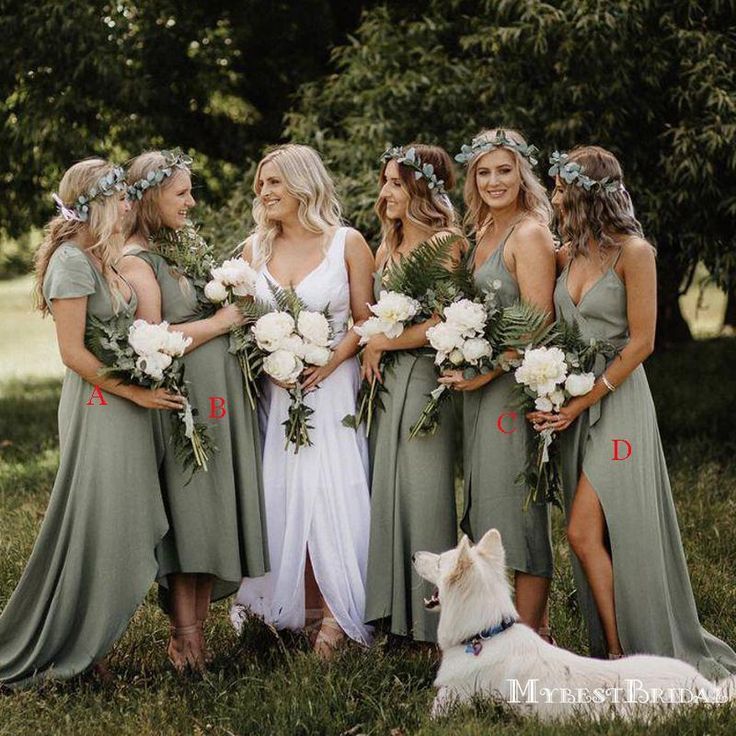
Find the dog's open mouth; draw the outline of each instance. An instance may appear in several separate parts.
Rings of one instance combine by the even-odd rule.
[[[439,607],[440,605],[439,592],[438,588],[435,588],[430,598],[424,598],[424,605],[427,610],[431,610]]]

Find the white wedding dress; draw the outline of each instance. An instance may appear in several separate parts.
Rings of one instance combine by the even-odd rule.
[[[315,412],[309,417],[311,446],[285,450],[285,427],[290,399],[288,392],[266,378],[262,382],[260,412],[263,447],[263,478],[271,572],[260,578],[244,578],[229,616],[238,631],[249,611],[278,628],[299,629],[305,626],[305,563],[308,550],[315,578],[327,605],[348,637],[368,645],[372,629],[363,622],[369,533],[369,471],[367,443],[364,433],[341,425],[343,416],[355,413],[359,374],[357,359],[347,359],[304,399]],[[344,252],[347,228],[338,228],[323,261],[296,286],[296,293],[310,309],[320,311],[328,306],[334,332],[333,347],[345,336],[350,312],[349,284]],[[274,303],[268,280],[278,285],[265,264],[258,271],[256,294],[259,299]],[[254,242],[254,262],[257,246]]]

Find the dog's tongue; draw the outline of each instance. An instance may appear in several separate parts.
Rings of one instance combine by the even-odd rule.
[[[439,591],[436,587],[430,598],[424,598],[424,605],[426,609],[431,610],[439,606],[440,604],[439,595]]]

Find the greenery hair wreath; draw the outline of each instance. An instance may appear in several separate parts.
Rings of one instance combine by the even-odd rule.
[[[461,147],[461,152],[454,157],[456,161],[463,164],[467,164],[477,156],[488,151],[499,147],[503,147],[516,152],[528,161],[532,167],[538,163],[537,156],[540,150],[534,145],[521,143],[514,141],[508,137],[505,130],[499,128],[493,138],[489,139],[485,139],[481,137],[477,137],[473,139],[470,145],[464,144]]]
[[[135,200],[140,201],[148,189],[160,185],[164,180],[172,175],[175,169],[180,169],[189,172],[193,161],[191,157],[183,153],[179,147],[169,150],[162,150],[161,153],[164,158],[164,164],[160,167],[149,171],[147,175],[128,186],[127,193],[129,201]]]
[[[57,193],[52,194],[52,198],[56,204],[58,213],[63,219],[71,221],[86,222],[89,218],[90,203],[101,196],[108,197],[114,194],[125,190],[125,173],[122,167],[115,166],[111,171],[100,178],[95,185],[78,197],[72,206],[67,206]]]
[[[429,189],[439,195],[445,195],[444,180],[438,178],[431,163],[423,163],[413,147],[406,150],[401,146],[394,146],[387,149],[380,157],[380,162],[386,162],[390,160],[395,160],[399,164],[407,167],[413,170],[416,179],[424,178],[427,182]]]
[[[593,179],[584,174],[584,168],[578,163],[569,160],[569,155],[565,152],[554,151],[549,159],[551,166],[547,174],[553,178],[558,176],[569,185],[574,184],[583,188],[587,191],[601,191],[609,193],[623,190],[623,183],[608,177],[598,180]]]

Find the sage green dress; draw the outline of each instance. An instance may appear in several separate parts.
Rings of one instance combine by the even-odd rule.
[[[185,374],[192,406],[198,410],[197,420],[207,424],[217,450],[209,459],[207,472],[200,470],[189,480],[191,471],[183,469],[170,441],[172,421],[180,421],[174,414],[161,414],[159,418],[165,446],[161,472],[162,484],[170,528],[158,551],[160,563],[160,601],[165,610],[169,608],[167,576],[176,573],[204,573],[215,577],[211,600],[217,600],[236,592],[243,577],[260,577],[268,571],[268,554],[262,484],[260,439],[257,413],[249,407],[238,359],[228,352],[229,336],[223,335],[207,341],[184,356]],[[137,256],[150,265],[156,276],[161,292],[161,318],[173,325],[202,319],[192,283],[170,266],[164,258],[155,252],[128,247],[125,256]],[[210,416],[223,413],[218,408],[212,413],[210,397],[224,397],[226,414],[220,419]]]
[[[612,558],[616,613],[619,636],[625,654],[646,653],[678,658],[692,664],[706,677],[717,680],[736,670],[736,652],[701,627],[691,586],[656,419],[655,409],[643,365],[639,365],[615,390],[583,413],[559,438],[562,463],[564,502],[568,514],[582,473],[586,475],[601,502],[607,524]],[[629,340],[625,286],[612,266],[583,296],[578,306],[573,303],[567,284],[568,266],[557,280],[555,296],[557,315],[569,321],[577,320],[585,338],[603,338],[622,348]],[[589,631],[591,653],[595,656],[606,656],[605,639],[592,595],[581,567],[573,554],[573,564],[580,606]],[[631,456],[625,460],[614,460],[614,439],[626,439],[631,445]],[[599,376],[606,366],[602,355],[594,371]],[[628,454],[624,445],[620,445],[619,457]]]
[[[0,684],[24,686],[48,678],[69,678],[82,672],[105,655],[126,628],[132,615],[157,577],[158,567],[155,551],[168,527],[159,484],[152,412],[103,390],[104,406],[96,399],[88,406],[94,387],[69,369],[64,376],[58,413],[60,464],[37,540],[18,584],[0,616]],[[107,283],[82,250],[68,242],[60,246],[51,257],[43,284],[43,294],[50,308],[55,300],[87,296],[87,315],[109,320],[114,315],[113,298]],[[133,319],[136,307],[135,293],[128,304],[119,304]]]
[[[394,634],[413,637],[417,641],[436,642],[438,614],[424,608],[424,599],[432,595],[433,587],[419,576],[412,566],[411,557],[417,551],[443,552],[457,544],[454,480],[454,414],[451,402],[445,402],[437,434],[409,439],[409,430],[419,417],[430,392],[438,386],[432,353],[419,351],[400,352],[392,368],[384,373],[384,385],[387,390],[380,395],[386,409],[376,413],[371,433],[372,480],[371,485],[371,517],[366,598],[366,623],[378,623]],[[375,277],[374,290],[377,299],[380,292],[382,270]]]
[[[476,542],[492,527],[500,531],[506,553],[507,566],[511,569],[538,576],[552,578],[553,570],[549,508],[547,504],[530,504],[524,512],[527,488],[516,480],[527,464],[534,445],[533,431],[523,415],[516,410],[517,417],[503,418],[501,426],[508,434],[499,430],[499,416],[513,411],[514,388],[516,384],[513,373],[504,373],[476,391],[463,391],[464,403],[463,411],[464,421],[464,510],[460,528]],[[520,301],[519,285],[506,267],[503,259],[505,245],[512,232],[513,227],[482,265],[475,272],[475,282],[479,289],[490,289],[495,282],[501,283],[496,293],[499,306],[506,307]]]

